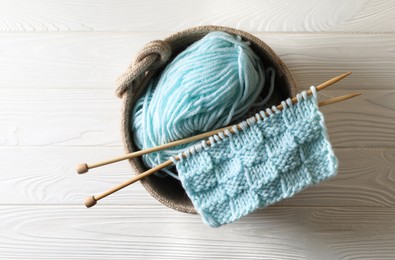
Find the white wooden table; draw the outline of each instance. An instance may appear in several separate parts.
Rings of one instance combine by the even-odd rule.
[[[150,0],[88,1],[0,0],[0,259],[315,259],[395,259],[395,1],[324,0],[320,1],[195,1],[172,0],[167,2]],[[363,96],[353,100],[324,108],[329,134],[340,162],[340,170],[338,176],[318,186],[310,188],[290,199],[246,217],[235,223],[215,230],[205,226],[198,217],[177,212],[160,205],[138,183],[102,201],[95,207],[88,210],[81,203],[85,196],[99,193],[131,176],[130,168],[125,162],[98,169],[88,175],[78,176],[73,167],[83,161],[93,162],[123,153],[119,133],[121,101],[114,94],[114,80],[122,73],[139,49],[149,41],[163,38],[176,31],[203,24],[225,25],[248,31],[267,42],[285,61],[301,89],[324,81],[338,74],[352,70],[354,74],[336,86],[324,91],[320,97],[330,97],[352,92],[362,92]]]

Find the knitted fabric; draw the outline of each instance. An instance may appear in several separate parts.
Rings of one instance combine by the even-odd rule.
[[[226,131],[210,138],[212,145],[208,146],[205,141],[185,152],[186,158],[181,157],[179,161],[174,159],[180,179],[185,190],[203,221],[213,227],[232,222],[258,209],[292,196],[310,185],[318,183],[336,174],[338,164],[327,135],[323,115],[318,109],[316,90],[312,86],[313,96],[308,96],[306,92],[297,95],[298,102],[293,105],[290,99],[282,102],[284,108],[281,112],[275,107],[266,110],[267,116],[262,110],[260,114],[263,119],[251,118],[241,124],[242,128],[241,132],[234,127],[235,134]]]

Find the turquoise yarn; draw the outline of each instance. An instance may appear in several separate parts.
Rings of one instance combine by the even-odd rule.
[[[132,123],[131,127],[134,135],[134,143],[140,149],[145,149],[222,127],[228,125],[233,121],[241,119],[253,105],[261,105],[267,102],[270,94],[263,100],[259,100],[258,96],[262,92],[265,82],[265,72],[259,57],[251,50],[249,42],[242,41],[241,37],[232,35],[222,32],[211,32],[176,56],[172,62],[166,66],[162,72],[151,80],[144,95],[137,102],[132,113]],[[142,156],[144,163],[149,167],[153,167],[165,161],[184,150],[186,145]],[[269,68],[274,78],[273,69]],[[273,91],[273,83],[269,92]]]
[[[313,95],[308,97],[306,91],[297,95],[298,103],[292,104],[291,99],[281,102],[284,108],[281,112],[275,107],[266,110],[268,117],[263,110],[259,115],[241,123],[242,130],[232,127],[236,134],[226,131],[210,138],[212,146],[207,146],[205,140],[184,151],[187,157],[179,156],[181,160],[172,159],[176,165],[182,185],[204,222],[213,227],[217,227],[234,221],[258,209],[272,204],[289,197],[311,185],[316,184],[335,175],[337,171],[338,163],[328,138],[323,115],[318,109],[316,90],[312,87]]]

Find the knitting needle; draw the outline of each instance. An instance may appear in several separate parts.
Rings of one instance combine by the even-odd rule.
[[[142,150],[126,154],[125,155],[108,160],[92,164],[88,164],[84,163],[77,166],[77,174],[83,174],[89,171],[90,169],[110,164],[124,160],[129,159],[135,158],[143,155],[176,146],[184,144],[203,139],[224,131],[226,128],[233,133],[232,127],[223,127],[225,128],[218,129],[190,137],[172,142]],[[322,90],[328,87],[350,75],[353,72],[347,72],[331,79],[323,83],[316,87],[317,92]],[[292,103],[296,103],[297,101],[296,97],[292,98]],[[308,90],[307,95],[311,95],[313,91]],[[276,107],[280,110],[284,108],[280,105]],[[242,129],[238,126],[239,130]]]
[[[318,103],[318,106],[321,107],[335,103],[340,102],[345,100],[350,99],[357,96],[362,95],[362,93],[353,93],[351,94],[340,96],[326,100],[322,101]]]
[[[138,181],[145,177],[150,175],[156,172],[173,164],[173,160],[168,160],[140,174],[136,175],[130,179],[101,194],[100,195],[90,196],[86,198],[84,202],[85,206],[89,208],[96,205],[97,201],[106,197],[117,191],[118,191]],[[320,107],[339,102],[361,95],[361,93],[354,93],[352,94],[344,95],[320,102],[319,105]],[[177,154],[174,158],[178,161],[180,158]],[[207,145],[211,145],[211,142],[208,140],[206,140]],[[182,153],[182,156],[185,157],[185,153]]]
[[[173,162],[170,160],[163,162],[155,167],[148,170],[138,175],[137,175],[130,179],[122,183],[103,193],[99,195],[87,197],[84,202],[85,206],[89,208],[90,207],[94,206],[99,200],[110,195],[115,192],[124,188],[138,181],[143,178],[152,174],[166,167],[170,166]]]

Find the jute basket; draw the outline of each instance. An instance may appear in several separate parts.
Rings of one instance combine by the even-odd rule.
[[[135,103],[144,92],[145,88],[153,76],[161,71],[171,59],[190,45],[212,31],[223,31],[232,34],[241,36],[243,40],[251,42],[251,46],[255,52],[262,60],[265,67],[272,66],[276,69],[275,89],[270,101],[270,105],[274,105],[289,97],[295,96],[297,92],[296,85],[290,73],[285,65],[269,46],[261,40],[246,32],[228,27],[216,26],[201,26],[182,31],[169,36],[163,40],[159,40],[148,43],[138,54],[134,62],[121,77],[117,81],[118,86],[116,91],[117,95],[123,99],[123,104],[121,128],[124,146],[127,154],[137,150],[134,144],[130,125],[131,115],[131,111]],[[147,191],[157,200],[168,207],[182,212],[191,213],[196,213],[195,208],[186,194],[180,182],[173,178],[163,178],[152,175],[142,179],[141,182]],[[147,170],[140,158],[128,160],[135,175],[139,174]],[[267,94],[263,91],[262,95]]]

